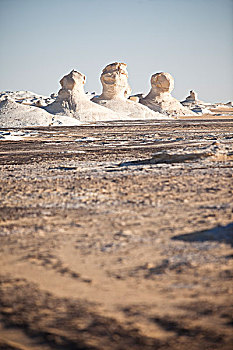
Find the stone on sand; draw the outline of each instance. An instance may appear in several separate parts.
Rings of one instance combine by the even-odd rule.
[[[130,94],[131,90],[128,83],[128,73],[126,69],[127,65],[124,63],[115,62],[106,66],[103,70],[100,78],[103,88],[102,94],[93,98],[92,101],[99,105],[104,106],[114,111],[119,113],[123,113],[127,115],[127,119],[164,119],[165,117],[159,113],[152,111],[148,108],[134,101],[127,99],[128,95]]]
[[[174,80],[172,76],[168,73],[160,72],[162,73],[156,73],[151,76],[151,89],[148,95],[140,100],[140,104],[141,103],[146,106],[155,111],[169,115],[174,116],[178,116],[187,115],[191,116],[196,114],[185,107],[176,99],[171,95],[171,92],[174,88]]]
[[[45,102],[41,99],[39,99],[35,102],[35,106],[38,107],[45,107],[46,106]]]
[[[129,99],[130,100],[138,103],[139,101],[139,97],[135,96],[130,96]]]

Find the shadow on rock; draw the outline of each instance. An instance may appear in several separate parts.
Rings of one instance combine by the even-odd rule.
[[[212,241],[216,241],[231,244],[232,247],[233,245],[233,223],[231,223],[225,226],[218,226],[211,229],[202,231],[196,232],[189,234],[180,235],[172,237],[173,240],[180,240],[190,242],[197,242]]]

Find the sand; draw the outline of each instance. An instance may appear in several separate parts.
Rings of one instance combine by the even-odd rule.
[[[41,350],[75,349],[122,350],[135,349],[198,350],[203,349],[232,350],[232,291],[233,223],[232,119],[210,120],[199,120],[104,122],[91,126],[50,128],[36,127],[18,130],[23,133],[21,140],[0,142],[0,181],[1,185],[0,236],[0,349]],[[210,147],[218,147],[225,157],[208,156],[185,160],[177,155],[203,152]],[[11,133],[17,130],[7,129]]]

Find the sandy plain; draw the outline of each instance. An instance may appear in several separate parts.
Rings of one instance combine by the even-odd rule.
[[[233,293],[232,277],[233,239],[233,160],[232,156],[233,120],[212,118],[199,120],[108,122],[79,127],[48,128],[44,127],[23,129],[28,135],[19,141],[1,141],[0,146],[0,204],[0,350],[96,349],[100,350],[149,349],[178,350],[232,349],[233,343],[232,329]],[[176,156],[180,152],[204,148],[216,141],[228,147],[230,156],[225,159],[202,158],[185,161]],[[170,151],[175,155],[167,160],[152,161],[154,154],[161,151]]]

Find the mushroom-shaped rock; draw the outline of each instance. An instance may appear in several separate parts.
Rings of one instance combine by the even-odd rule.
[[[56,100],[45,108],[49,113],[59,115],[64,115],[73,117],[83,122],[87,122],[103,120],[107,120],[120,119],[119,115],[101,106],[98,106],[90,100],[84,91],[84,84],[86,79],[85,75],[77,71],[73,70],[69,74],[65,75],[60,81],[62,87],[59,91]]]
[[[106,66],[103,70],[100,78],[103,88],[102,94],[93,98],[92,101],[102,106],[104,106],[116,112],[126,114],[128,119],[164,119],[165,116],[150,110],[150,109],[134,101],[127,99],[128,95],[130,94],[131,90],[128,83],[128,73],[126,69],[127,65],[124,63],[120,63],[116,62]]]
[[[171,96],[171,92],[174,88],[174,80],[172,76],[168,73],[160,72],[162,73],[157,73],[152,75],[151,80],[151,89],[148,95],[140,100],[139,102],[148,107],[154,111],[174,116],[190,115],[194,115],[196,114],[183,106],[178,100]]]
[[[62,125],[78,125],[78,121],[75,119],[62,116],[57,117],[50,114],[41,108],[24,105],[18,103],[13,100],[7,98],[0,101],[0,127],[16,127],[39,126]]]

